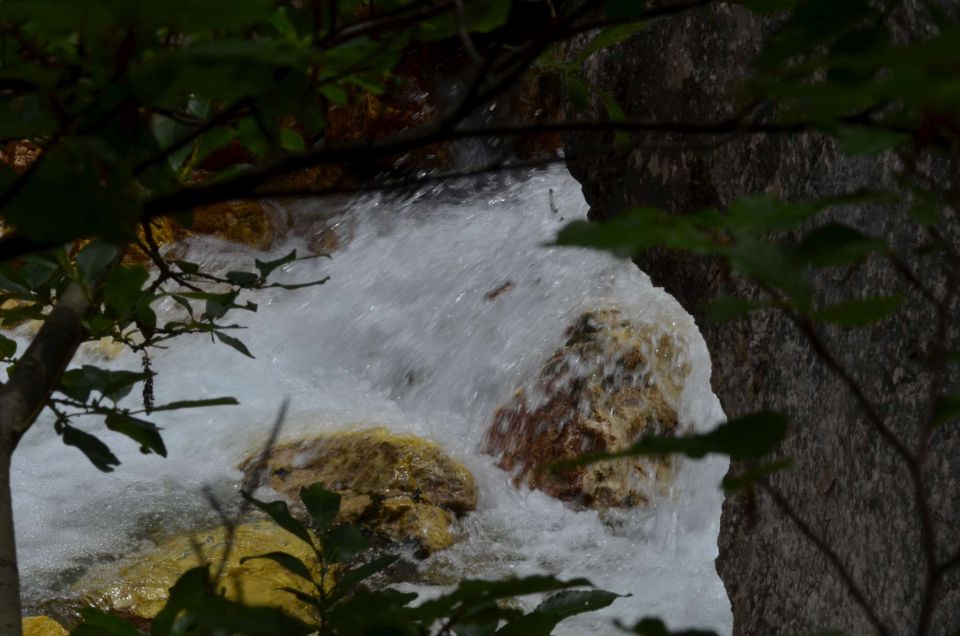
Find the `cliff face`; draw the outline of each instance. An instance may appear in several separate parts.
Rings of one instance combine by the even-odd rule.
[[[806,524],[834,550],[892,634],[914,633],[924,581],[924,562],[909,470],[866,420],[844,384],[831,372],[793,324],[775,312],[759,313],[733,323],[715,324],[702,320],[701,306],[721,293],[744,295],[745,287],[710,260],[653,252],[638,259],[638,265],[696,315],[713,358],[713,385],[729,417],[765,408],[788,413],[793,427],[781,455],[793,458],[794,467],[771,480]],[[893,182],[894,159],[853,159],[839,155],[827,142],[811,136],[743,137],[710,149],[679,147],[677,138],[650,137],[617,154],[597,147],[613,139],[574,135],[567,139],[568,168],[582,184],[594,221],[610,217],[630,205],[655,205],[676,213],[729,203],[745,193],[772,192],[786,199],[806,199]],[[762,42],[765,27],[743,10],[722,7],[657,22],[627,42],[592,56],[584,69],[586,80],[615,94],[632,120],[713,121],[733,114],[732,92]],[[875,632],[828,560],[763,493],[731,497],[724,503],[717,567],[732,601],[736,634],[796,634],[831,628],[853,635]],[[830,303],[853,297],[903,292],[907,299],[896,315],[869,329],[826,329],[823,335],[829,347],[856,378],[889,426],[912,449],[928,404],[929,377],[923,359],[935,334],[934,312],[883,257],[875,257],[857,268],[822,270],[813,277],[818,303]],[[960,426],[939,429],[926,467],[941,558],[960,548]],[[903,252],[922,244],[922,232],[901,209],[866,204],[842,211],[842,221],[870,234],[885,235]],[[960,627],[960,575],[945,580],[932,633],[951,634]],[[908,263],[932,289],[943,290],[947,275],[942,257],[914,256]],[[952,323],[946,336],[956,343],[958,325]],[[957,243],[958,226],[946,229]],[[592,117],[604,112],[596,103]],[[731,472],[744,469],[735,461]]]

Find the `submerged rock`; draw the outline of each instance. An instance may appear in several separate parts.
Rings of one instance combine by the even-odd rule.
[[[22,628],[23,636],[67,636],[67,630],[56,621],[46,616],[37,616],[35,617],[25,617],[22,621]]]
[[[519,388],[510,402],[498,410],[485,438],[485,451],[497,457],[499,466],[513,473],[515,486],[523,483],[559,499],[594,508],[629,507],[646,503],[652,494],[664,487],[671,473],[671,459],[631,458],[551,471],[549,465],[584,454],[622,450],[644,434],[671,434],[679,428],[676,405],[690,367],[682,359],[682,347],[669,335],[650,326],[633,323],[615,309],[604,309],[581,315],[567,331],[567,342],[543,364],[531,389]]]
[[[81,590],[96,590],[87,594],[85,601],[96,607],[129,616],[153,618],[165,604],[169,589],[182,573],[205,562],[210,564],[212,573],[222,564],[227,535],[225,527],[212,530],[181,535],[160,542],[154,549],[127,558],[128,565],[101,569],[87,574],[76,586]],[[304,619],[312,618],[310,607],[279,588],[289,587],[310,595],[316,592],[308,582],[268,559],[256,559],[241,563],[242,558],[278,551],[294,555],[314,570],[315,579],[320,580],[319,567],[311,550],[306,544],[270,521],[259,521],[238,526],[220,585],[228,599],[241,600],[250,605],[278,607],[291,615]],[[324,586],[333,584],[329,572]]]
[[[296,504],[300,490],[317,482],[342,495],[341,511],[337,521],[359,524],[376,533],[397,541],[415,541],[422,553],[428,554],[452,545],[454,541],[451,525],[455,519],[476,508],[477,492],[473,477],[464,467],[447,457],[437,444],[409,435],[397,435],[382,427],[332,434],[279,446],[271,451],[261,481]],[[250,477],[258,462],[255,457],[240,466]]]

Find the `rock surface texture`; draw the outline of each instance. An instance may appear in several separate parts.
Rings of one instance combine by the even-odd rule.
[[[511,402],[498,409],[486,436],[485,451],[499,458],[498,465],[514,475],[514,483],[527,485],[562,500],[597,509],[643,505],[657,489],[665,485],[671,472],[671,460],[639,458],[623,461],[605,462],[553,471],[549,465],[587,453],[610,452],[624,449],[644,434],[671,434],[678,430],[676,403],[689,368],[678,358],[678,347],[670,336],[626,320],[617,309],[604,309],[581,315],[567,331],[567,342],[543,364],[530,390],[519,388]]]
[[[393,540],[415,542],[424,555],[450,546],[454,541],[451,525],[455,519],[476,508],[477,492],[473,477],[465,468],[447,457],[438,445],[413,436],[393,434],[383,427],[318,436],[313,439],[281,445],[272,451],[266,465],[266,484],[295,504],[301,489],[316,483],[342,495],[339,521],[358,524]],[[252,458],[241,467],[249,473],[257,463]]]
[[[36,617],[27,617],[22,620],[22,626],[23,636],[67,636],[68,632],[57,621],[45,616],[38,616]]]
[[[779,314],[768,312],[720,325],[699,321],[713,360],[713,387],[730,417],[767,407],[790,414],[794,426],[781,454],[794,458],[793,468],[771,480],[810,529],[833,548],[891,634],[915,633],[925,569],[914,495],[907,467],[870,425],[849,392],[793,324]],[[743,137],[709,151],[684,150],[663,137],[618,153],[596,146],[613,140],[594,134],[567,138],[568,168],[582,184],[594,221],[610,217],[631,205],[656,205],[676,213],[729,203],[742,194],[769,192],[792,201],[893,183],[895,161],[844,158],[828,143],[814,136]],[[730,94],[762,42],[764,25],[732,4],[659,20],[627,42],[592,56],[583,68],[587,81],[614,93],[632,120],[711,122],[731,116],[735,109]],[[828,559],[762,491],[753,495],[728,498],[723,509],[717,566],[732,601],[735,635],[796,634],[831,628],[854,636],[875,631]],[[826,304],[854,297],[904,292],[907,300],[895,316],[869,329],[825,329],[824,338],[904,444],[915,449],[922,420],[927,412],[930,381],[922,358],[935,336],[933,311],[885,259],[876,256],[855,270],[822,270],[813,277],[818,302]],[[960,548],[960,426],[939,428],[925,467],[940,559]],[[714,261],[652,251],[638,260],[638,265],[697,317],[703,304],[721,293],[749,294],[743,283],[727,276]],[[886,235],[902,251],[921,244],[924,236],[903,210],[864,204],[842,211],[842,220],[869,234]],[[952,634],[960,628],[960,577],[956,571],[943,585],[932,634]],[[908,263],[931,288],[942,291],[946,277],[943,259],[915,256]],[[947,329],[948,343],[957,343],[957,324]],[[601,104],[593,104],[593,116],[602,116]],[[730,471],[738,473],[744,466],[734,461]],[[948,227],[955,244],[958,227]]]
[[[119,570],[113,567],[95,569],[76,584],[77,589],[95,591],[87,593],[86,601],[97,607],[133,617],[154,618],[166,602],[170,588],[182,573],[201,564],[201,558],[210,564],[212,572],[221,566],[228,531],[222,528],[172,537],[159,543],[155,548],[129,557]],[[308,594],[316,592],[309,583],[270,560],[258,558],[241,563],[244,558],[277,551],[293,555],[313,569],[315,579],[320,581],[320,571],[311,549],[303,542],[270,521],[260,521],[241,525],[236,528],[233,546],[223,572],[222,586],[227,597],[250,604],[277,607],[294,616],[307,620],[312,618],[311,607],[279,588],[286,587]],[[329,573],[325,584],[332,584]]]

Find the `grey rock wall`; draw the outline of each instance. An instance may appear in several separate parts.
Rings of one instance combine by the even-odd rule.
[[[751,293],[711,260],[655,252],[638,259],[638,265],[697,317],[713,359],[713,385],[729,417],[768,407],[791,415],[793,424],[782,454],[793,458],[794,468],[772,479],[800,516],[835,550],[892,634],[914,634],[925,573],[914,497],[906,467],[869,424],[847,390],[786,318],[771,311],[720,326],[702,321],[702,305],[720,293]],[[789,199],[803,199],[893,182],[895,160],[855,160],[838,155],[830,145],[813,136],[749,137],[704,150],[677,147],[678,139],[652,137],[616,154],[603,146],[612,140],[592,134],[567,138],[568,169],[581,183],[595,221],[611,217],[630,205],[657,205],[677,213],[727,203],[746,193],[771,192]],[[614,93],[632,119],[699,121],[719,120],[735,112],[734,90],[761,43],[765,29],[754,17],[738,8],[722,7],[660,21],[625,43],[590,57],[584,70],[585,79]],[[802,634],[830,628],[854,635],[875,633],[826,558],[762,492],[728,499],[724,504],[717,567],[732,602],[736,635]],[[888,261],[878,256],[857,269],[820,271],[815,278],[817,299],[825,304],[856,296],[904,292],[908,298],[896,316],[870,329],[828,329],[824,337],[903,441],[913,448],[927,404],[929,381],[923,358],[935,336],[933,308],[909,287]],[[940,429],[927,465],[941,557],[960,548],[960,426]],[[887,235],[903,250],[918,246],[925,238],[903,209],[865,205],[843,212],[843,221],[870,233]],[[945,580],[933,634],[951,634],[960,629],[960,576]],[[909,259],[921,279],[939,291],[946,283],[944,258],[928,256]],[[956,343],[957,324],[950,324],[948,339]],[[598,103],[590,117],[603,112]]]

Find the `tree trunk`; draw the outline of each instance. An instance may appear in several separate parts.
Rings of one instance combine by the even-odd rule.
[[[12,455],[19,440],[33,423],[59,381],[66,367],[84,338],[85,332],[82,322],[93,305],[88,294],[94,293],[99,283],[94,283],[94,292],[72,282],[68,287],[34,339],[19,360],[8,383],[0,388],[0,636],[21,636],[21,604],[10,484],[11,476],[10,472]]]
[[[12,437],[4,435],[0,440],[0,636],[21,636],[21,614],[20,591],[10,484],[11,478],[10,468],[14,445]]]

